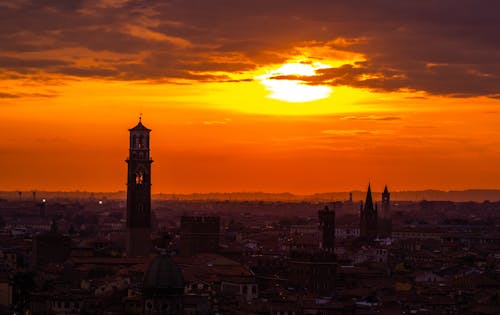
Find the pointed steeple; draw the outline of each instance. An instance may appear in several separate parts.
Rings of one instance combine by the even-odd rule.
[[[388,189],[386,184],[383,192],[384,196],[385,195],[389,194]]]
[[[364,208],[366,210],[370,210],[374,209],[373,201],[372,198],[371,187],[370,182],[369,184],[366,197]]]

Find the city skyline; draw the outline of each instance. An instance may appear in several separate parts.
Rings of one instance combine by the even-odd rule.
[[[4,121],[0,129],[5,138],[0,153],[2,172],[0,190],[121,191],[126,187],[123,161],[127,156],[127,130],[143,112],[143,121],[151,130],[153,166],[152,193],[193,193],[254,191],[308,194],[334,191],[364,190],[370,180],[379,190],[386,184],[394,191],[433,189],[452,190],[475,189],[500,189],[500,151],[498,61],[496,3],[481,6],[471,1],[408,4],[397,0],[366,4],[319,1],[312,6],[301,1],[202,3],[188,1],[150,4],[143,1],[102,0],[66,3],[48,2],[0,1],[4,48],[0,53],[0,98]]]

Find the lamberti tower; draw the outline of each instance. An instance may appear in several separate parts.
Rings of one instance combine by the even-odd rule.
[[[146,256],[150,253],[151,209],[151,163],[153,162],[150,156],[150,132],[152,131],[144,126],[139,117],[139,123],[134,127],[129,129],[130,135],[129,156],[126,161],[128,165],[127,196],[127,255],[132,257],[137,256]]]

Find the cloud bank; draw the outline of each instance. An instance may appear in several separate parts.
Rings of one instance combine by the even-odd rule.
[[[350,86],[385,92],[408,90],[423,91],[430,94],[460,97],[481,96],[500,97],[500,42],[498,38],[500,1],[449,0],[421,1],[379,0],[369,1],[353,0],[349,1],[319,0],[310,1],[288,0],[263,1],[193,0],[150,1],[146,0],[81,0],[67,1],[45,0],[0,1],[0,23],[1,33],[0,68],[4,78],[17,78],[40,73],[85,78],[99,78],[117,80],[144,80],[172,82],[230,82],[253,79],[244,75],[261,67],[283,62],[301,52],[298,47],[314,52],[351,53],[363,55],[366,60],[318,71],[316,76],[299,78],[312,85]],[[325,56],[320,55],[311,56],[319,60]]]

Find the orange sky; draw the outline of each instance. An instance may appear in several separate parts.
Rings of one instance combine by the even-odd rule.
[[[486,37],[479,43],[467,31],[471,22],[486,35],[492,26],[488,10],[467,11],[483,22],[471,21],[454,11],[438,25],[433,22],[433,7],[410,8],[393,3],[393,10],[414,14],[413,19],[389,18],[389,11],[365,10],[357,11],[345,4],[321,3],[316,10],[306,9],[301,1],[290,1],[279,10],[263,2],[244,8],[222,4],[206,7],[197,2],[140,5],[127,1],[83,1],[74,7],[56,2],[36,6],[20,2],[0,2],[1,35],[8,44],[0,53],[0,106],[3,119],[0,129],[2,136],[0,190],[67,190],[112,191],[125,190],[128,129],[137,123],[139,113],[143,113],[143,123],[151,129],[153,193],[176,193],[235,191],[253,191],[306,193],[363,189],[370,180],[377,191],[387,183],[392,190],[500,188],[500,147],[499,50]],[[337,19],[321,15],[326,9],[341,13]],[[73,14],[73,20],[62,19],[69,12]],[[231,18],[221,19],[225,9]],[[21,20],[29,12],[32,20]]]

